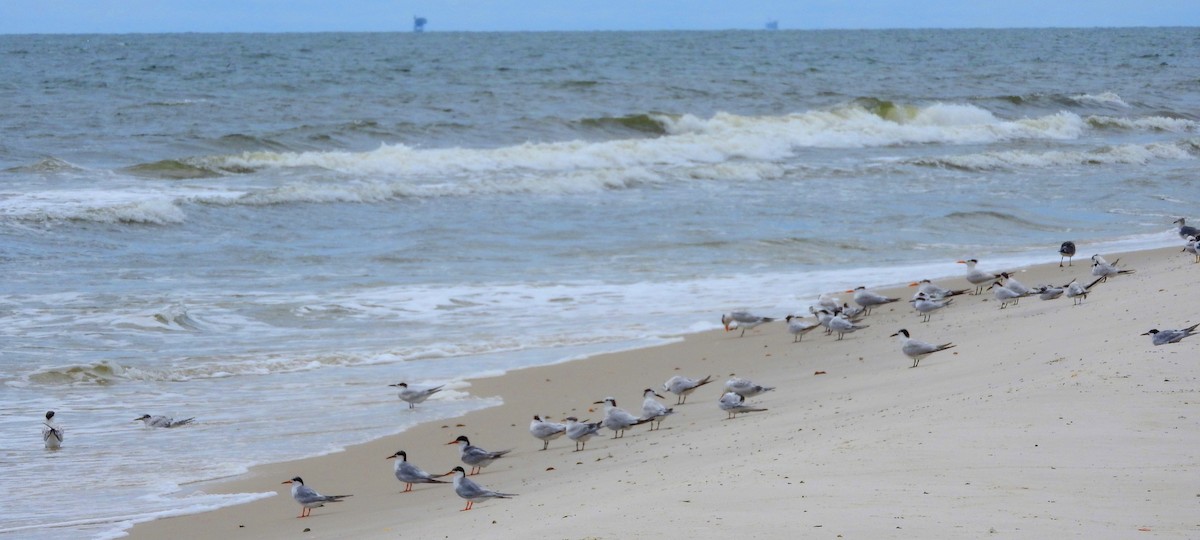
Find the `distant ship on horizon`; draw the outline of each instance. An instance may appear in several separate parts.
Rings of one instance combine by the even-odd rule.
[[[778,20],[768,20],[765,25],[765,29],[774,31],[779,29]]]
[[[424,28],[428,21],[425,17],[417,16],[413,16],[413,32],[418,33],[424,32]]]

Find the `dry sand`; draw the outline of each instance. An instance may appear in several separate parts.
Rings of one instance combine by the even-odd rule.
[[[905,300],[879,308],[863,322],[871,327],[840,340],[814,332],[795,344],[782,323],[771,323],[746,332],[711,332],[687,336],[684,342],[473,380],[470,393],[503,398],[504,405],[412,430],[328,456],[257,467],[234,480],[202,486],[208,492],[276,492],[280,495],[237,507],[137,525],[129,532],[134,539],[247,538],[704,538],[730,534],[739,537],[884,538],[1075,537],[1090,538],[1200,538],[1200,336],[1157,348],[1143,332],[1200,322],[1200,266],[1174,248],[1121,254],[1121,266],[1138,269],[1097,286],[1083,304],[1026,298],[1002,311],[991,295],[963,297],[924,324]],[[532,415],[602,418],[603,410],[591,403],[609,395],[638,415],[642,391],[678,374],[714,377],[718,382],[701,388],[654,432],[640,425],[615,441],[607,430],[579,453],[566,438],[552,441],[548,452],[526,430]],[[416,465],[439,474],[459,464],[456,447],[444,445],[462,433],[484,448],[516,450],[473,478],[486,487],[519,494],[515,499],[483,502],[467,513],[449,485],[420,485],[404,494],[386,457],[403,448]],[[722,383],[733,373],[779,389],[748,400],[770,409],[729,419],[716,405]],[[354,494],[348,501],[316,509],[304,520],[281,482],[298,474],[320,492]],[[1026,285],[1092,280],[1084,257],[1072,267],[1036,266],[1015,274]],[[957,347],[926,358],[915,370],[890,335],[902,327],[926,342],[956,342]],[[915,289],[901,287],[882,291],[907,300]],[[944,279],[942,286],[966,287],[964,279]]]

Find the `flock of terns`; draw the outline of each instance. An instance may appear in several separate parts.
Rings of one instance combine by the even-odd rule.
[[[1037,295],[1041,300],[1053,300],[1065,295],[1079,306],[1095,286],[1112,277],[1135,271],[1118,267],[1119,259],[1110,263],[1098,254],[1092,256],[1091,275],[1096,278],[1085,286],[1076,279],[1062,286],[1047,284],[1028,287],[1006,272],[994,273],[980,270],[976,259],[956,261],[967,266],[965,278],[973,288],[953,289],[941,287],[928,280],[911,283],[918,290],[909,301],[925,323],[936,312],[951,305],[957,295],[981,295],[989,289],[1003,310],[1024,298]],[[535,414],[529,426],[530,435],[543,442],[544,451],[551,441],[564,436],[575,442],[575,451],[583,451],[588,441],[607,427],[616,439],[623,437],[626,429],[648,423],[651,431],[659,429],[662,421],[676,412],[658,400],[664,397],[651,388],[643,390],[642,415],[636,415],[617,406],[616,398],[608,397],[593,403],[604,407],[604,418],[596,423],[568,416],[562,423],[551,422]],[[460,459],[470,470],[457,466],[446,473],[434,475],[409,462],[407,453],[403,449],[386,458],[394,460],[393,475],[406,486],[402,492],[411,492],[414,484],[434,484],[449,483],[439,478],[452,475],[455,493],[467,502],[462,511],[472,510],[474,503],[496,498],[507,499],[517,495],[488,489],[468,478],[508,454],[512,450],[489,451],[475,445],[465,436],[459,436],[447,445],[457,445]],[[809,311],[813,318],[789,314],[785,319],[794,342],[802,341],[803,336],[819,328],[841,340],[847,334],[870,326],[860,323],[874,308],[900,301],[868,290],[862,286],[844,292],[853,294],[854,307],[830,294],[821,295]],[[727,381],[717,404],[730,420],[741,414],[768,410],[748,403],[746,399],[775,389],[735,376]],[[283,482],[291,485],[291,496],[302,508],[299,518],[308,517],[312,509],[343,500],[352,495],[323,495],[307,486],[299,476]],[[907,329],[900,329],[890,336],[899,338],[901,352],[912,361],[912,369],[925,357],[956,347],[953,343],[933,344],[913,338]],[[663,388],[677,396],[676,406],[685,404],[689,395],[713,381],[711,377],[695,378],[675,375],[663,383]],[[721,321],[726,331],[741,330],[741,337],[748,330],[777,319],[741,310],[721,315]],[[398,396],[412,408],[442,390],[444,386],[418,388],[401,382],[389,386],[399,388]],[[1176,343],[1197,333],[1198,323],[1181,329],[1151,330],[1142,334],[1150,337],[1154,345]],[[56,450],[62,447],[65,431],[55,423],[55,411],[45,413],[43,436],[45,449]],[[1188,241],[1183,251],[1193,254],[1200,264],[1200,229],[1188,226],[1182,217],[1175,221],[1180,237]],[[136,419],[149,428],[173,428],[190,424],[195,418],[179,419],[146,414]],[[1060,268],[1065,260],[1071,267],[1076,251],[1075,243],[1067,241],[1060,246]]]

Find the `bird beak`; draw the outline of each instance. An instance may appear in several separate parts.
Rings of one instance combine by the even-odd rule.
[[[845,291],[845,293],[853,293],[856,291],[852,290],[849,290]]]
[[[919,284],[918,282],[914,282],[907,285],[910,287],[915,287],[919,286]]]
[[[388,459],[392,459],[396,457],[395,455],[391,455],[393,456],[389,456],[384,460]]]
[[[659,394],[655,393],[654,394],[655,396],[659,398],[663,398],[663,396]]]
[[[955,263],[966,264],[966,261],[964,260],[959,260]]]
[[[890,337],[894,337],[899,335],[898,331],[897,333],[894,333],[889,336]]]
[[[294,482],[291,480],[286,480],[288,481],[281,482],[281,484],[291,484]]]
[[[457,444],[458,442],[456,439],[455,441],[451,441],[445,444],[448,445]]]
[[[604,402],[602,401],[598,401],[596,402],[592,403],[594,404],[604,404]]]

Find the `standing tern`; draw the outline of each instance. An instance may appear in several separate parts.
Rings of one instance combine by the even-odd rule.
[[[152,416],[148,414],[144,415],[132,421],[142,421],[146,427],[157,428],[173,428],[189,424],[194,421],[194,417],[176,421],[172,418],[160,415]]]
[[[660,429],[662,420],[666,417],[674,413],[673,408],[668,408],[657,400],[663,397],[650,388],[648,388],[643,391],[644,400],[642,409],[643,413],[641,420],[648,420],[651,426],[650,430]]]
[[[977,259],[958,260],[957,263],[967,265],[967,271],[966,278],[968,282],[975,286],[974,293],[976,295],[982,294],[985,284],[1001,276],[997,274],[993,274],[977,269],[976,266],[978,263]]]
[[[738,414],[742,413],[766,411],[768,409],[755,407],[745,404],[745,398],[734,392],[726,392],[718,401],[718,405],[720,409],[727,412],[727,419],[733,419]]]
[[[1051,300],[1059,298],[1064,294],[1065,290],[1063,287],[1058,287],[1050,285],[1041,285],[1033,290],[1034,293],[1038,295],[1041,300]]]
[[[387,385],[391,387],[400,387],[398,397],[409,404],[410,409],[421,403],[442,389],[444,385],[426,388],[418,388],[414,387],[410,388],[408,384],[404,382]]]
[[[918,292],[914,295],[914,299],[919,295],[923,294],[927,299],[934,300],[939,300],[958,295],[964,294],[971,291],[971,289],[950,289],[939,286],[927,279],[912,283],[911,282],[910,287],[918,287]]]
[[[1101,277],[1086,286],[1082,285],[1075,280],[1066,285],[1066,296],[1073,299],[1073,305],[1081,305],[1092,287],[1104,280],[1105,278]]]
[[[828,327],[832,332],[836,332],[838,336],[837,340],[842,340],[845,334],[854,332],[858,330],[868,328],[870,325],[860,325],[855,323],[840,316],[834,316],[829,319]]]
[[[529,427],[531,435],[544,442],[543,451],[548,448],[549,441],[558,438],[565,434],[566,430],[566,425],[559,423],[551,422],[544,420],[538,415],[534,415]]]
[[[1195,330],[1200,327],[1200,323],[1181,329],[1174,329],[1162,330],[1152,329],[1141,335],[1148,335],[1152,337],[1152,341],[1154,345],[1161,345],[1178,342],[1185,338],[1195,334]]]
[[[677,375],[667,380],[664,384],[664,389],[677,395],[677,405],[685,403],[688,395],[695,391],[699,387],[712,382],[711,376],[706,376],[699,380],[683,376]]]
[[[1186,225],[1185,218],[1182,217],[1172,222],[1176,225],[1178,225],[1178,233],[1181,238],[1186,239],[1190,236],[1194,236],[1200,238],[1200,229]]]
[[[432,475],[407,461],[407,455],[405,451],[401,450],[385,459],[394,459],[398,458],[394,465],[394,476],[401,482],[405,483],[405,488],[401,493],[411,492],[414,483],[448,483],[437,478],[446,475]]]
[[[601,424],[614,432],[613,438],[621,438],[627,428],[651,421],[651,419],[642,419],[617,406],[615,399],[611,397],[607,397],[602,401],[593,402],[596,404],[603,404],[605,407],[605,416]]]
[[[1189,236],[1187,240],[1187,245],[1180,251],[1185,252],[1192,254],[1195,258],[1194,262],[1200,263],[1200,252],[1197,248],[1198,241],[1196,236]]]
[[[457,466],[446,474],[454,474],[453,484],[456,494],[467,501],[466,507],[459,511],[465,511],[473,509],[473,503],[495,498],[507,499],[518,495],[516,494],[502,493],[484,488],[473,481],[466,477],[466,473],[461,466]]]
[[[574,416],[565,418],[567,429],[567,435],[571,440],[575,441],[576,447],[575,451],[580,451],[584,449],[587,441],[598,433],[602,427],[602,422],[596,422],[592,423],[587,421],[581,422]]]
[[[1003,286],[1008,289],[1016,293],[1022,297],[1032,295],[1033,291],[1015,278],[1011,276],[1006,272],[1002,272],[1001,276],[1003,279]]]
[[[1022,295],[1002,285],[1000,281],[997,281],[987,288],[994,291],[993,292],[995,299],[1001,302],[1000,309],[1005,309],[1010,302],[1017,305]]]
[[[46,411],[44,425],[42,432],[45,448],[51,450],[57,450],[61,447],[64,437],[64,432],[62,428],[57,425],[53,419],[55,415],[55,411]]]
[[[742,330],[739,337],[742,337],[747,329],[751,329],[761,324],[776,320],[774,318],[755,315],[745,311],[735,311],[722,315],[721,321],[727,332],[733,329],[732,325],[736,323],[736,327]]]
[[[460,436],[446,445],[457,444],[459,449],[460,458],[464,464],[471,466],[471,474],[478,474],[482,468],[488,466],[497,459],[502,457],[511,451],[511,449],[496,451],[488,451],[476,446],[472,445],[466,436]]]
[[[1068,263],[1068,266],[1073,266],[1073,257],[1076,253],[1076,245],[1071,241],[1066,241],[1061,244],[1058,252],[1060,255],[1060,269],[1062,266],[1062,259],[1067,259]]]
[[[291,493],[293,499],[303,507],[301,513],[298,517],[303,518],[311,515],[311,509],[319,507],[323,507],[326,503],[341,502],[341,500],[352,495],[333,495],[325,496],[304,485],[303,480],[297,476],[290,480],[282,482],[282,484],[292,484]]]
[[[1120,259],[1119,258],[1109,264],[1101,255],[1097,254],[1092,256],[1093,264],[1091,272],[1093,276],[1099,277],[1102,282],[1106,281],[1108,277],[1128,273],[1132,273],[1135,271],[1130,269],[1122,270],[1117,268]]]
[[[898,301],[900,298],[890,298],[868,290],[863,286],[859,286],[852,290],[845,291],[848,293],[853,293],[853,298],[855,302],[866,310],[866,315],[869,315],[873,307],[882,305]]]
[[[934,311],[941,309],[949,305],[954,301],[951,297],[943,300],[937,300],[926,297],[923,293],[918,292],[917,296],[912,301],[914,309],[922,315],[922,322],[929,322]]]
[[[821,326],[820,321],[803,318],[793,315],[788,315],[786,319],[788,326],[788,331],[794,335],[794,343],[801,341],[803,335]]]
[[[751,397],[776,389],[773,387],[768,387],[756,384],[748,379],[736,377],[726,380],[724,388],[726,392],[732,392],[740,395],[744,397]]]
[[[948,343],[937,345],[911,338],[907,329],[901,329],[892,335],[892,337],[899,337],[902,344],[901,351],[913,361],[911,368],[917,367],[921,359],[931,354],[955,347],[954,343]]]

